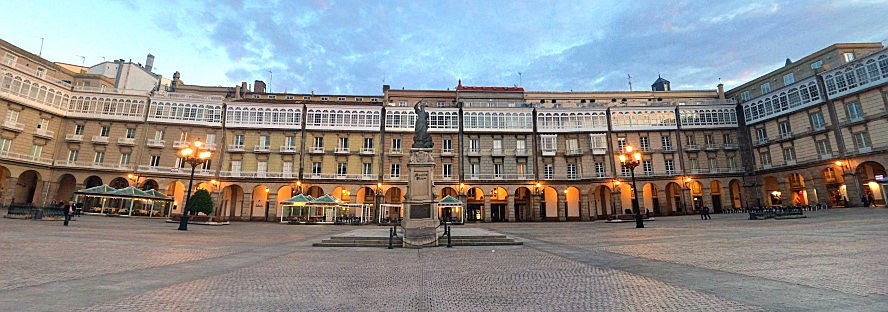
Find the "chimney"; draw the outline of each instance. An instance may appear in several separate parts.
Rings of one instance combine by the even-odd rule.
[[[249,90],[246,82],[244,80],[241,84],[241,90],[242,94],[249,92]]]
[[[147,56],[145,64],[145,68],[148,72],[152,72],[154,60],[154,56],[153,55],[149,53]]]
[[[720,83],[717,85],[718,93],[718,98],[721,99],[725,99],[724,86],[724,84]]]
[[[266,86],[264,82],[260,80],[255,80],[254,83],[254,92],[257,93],[265,93],[266,91]]]

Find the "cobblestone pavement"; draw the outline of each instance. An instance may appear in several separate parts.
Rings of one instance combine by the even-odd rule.
[[[748,221],[741,215],[717,215],[707,223],[691,217],[671,217],[648,223],[647,229],[633,229],[633,224],[577,223],[515,223],[466,225],[497,231],[525,240],[526,246],[441,248],[428,249],[314,248],[308,245],[329,236],[354,230],[352,226],[294,226],[265,223],[240,223],[219,227],[191,226],[188,232],[175,231],[177,225],[154,220],[86,216],[65,229],[61,223],[0,219],[0,311],[100,311],[389,310],[714,311],[815,310],[888,311],[886,251],[888,210],[851,209],[809,213],[808,219]]]

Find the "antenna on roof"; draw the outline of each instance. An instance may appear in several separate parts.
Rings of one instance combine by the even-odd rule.
[[[40,37],[41,41],[39,52],[38,55],[39,56],[43,57],[42,56],[42,52],[44,44],[44,39],[46,38],[42,37],[41,38]]]
[[[523,85],[523,81],[522,74],[523,74],[522,72],[518,72],[519,79],[519,83],[518,86],[519,86]]]
[[[627,78],[629,87],[629,91],[632,91],[632,85],[631,80],[632,78],[630,74],[628,72],[627,74]]]
[[[82,67],[85,67],[85,56],[79,55],[75,55],[81,58],[82,62]]]

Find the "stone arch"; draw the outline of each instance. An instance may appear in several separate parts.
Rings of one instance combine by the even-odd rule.
[[[768,199],[765,204],[772,206],[782,204],[782,199],[783,195],[778,181],[775,177],[771,176],[767,176],[762,179],[762,191],[764,195],[763,197]]]
[[[790,200],[787,204],[794,205],[808,205],[808,196],[806,188],[805,179],[803,175],[799,173],[792,173],[787,176],[787,183],[790,193],[785,195]]]
[[[58,187],[57,192],[54,198],[57,201],[65,202],[71,200],[73,196],[74,191],[76,191],[76,179],[73,175],[69,174],[64,174],[59,177],[58,183]]]
[[[314,185],[309,187],[308,188],[305,194],[311,196],[315,198],[320,197],[326,194],[323,189],[320,186]]]
[[[633,197],[632,186],[628,183],[621,183],[618,187],[620,194],[620,198],[621,204],[620,211],[618,211],[618,214],[626,214],[627,211],[632,211],[632,203]]]
[[[643,197],[643,208],[648,211],[652,211],[654,214],[659,215],[661,214],[661,210],[659,204],[659,199],[658,190],[657,186],[653,183],[646,183],[643,187],[642,193]]]
[[[267,211],[270,206],[268,203],[268,197],[270,189],[264,185],[258,185],[253,188],[251,193],[250,208],[250,215],[249,213],[250,220],[260,220],[267,221],[267,217],[268,215]]]
[[[372,188],[368,187],[359,188],[354,197],[354,202],[360,204],[375,204],[375,192]]]
[[[740,180],[736,179],[732,179],[729,183],[730,194],[732,207],[735,209],[743,208],[742,193],[742,186]]]
[[[491,221],[496,222],[508,221],[508,213],[507,209],[508,205],[509,195],[508,191],[502,187],[495,187],[490,193],[490,213]]]
[[[339,186],[339,187],[334,188],[331,194],[330,195],[338,199],[340,202],[345,203],[349,203],[351,200],[351,193],[348,187],[343,186]]]
[[[543,197],[545,205],[541,210],[541,216],[545,219],[552,219],[557,218],[558,202],[558,193],[556,189],[552,187],[545,187],[543,191]]]
[[[294,196],[295,194],[293,187],[289,185],[284,185],[279,188],[276,192],[276,200],[278,203]]]
[[[675,213],[684,212],[685,205],[681,188],[677,182],[671,182],[666,185],[665,190],[667,201],[667,206],[671,213]]]
[[[235,184],[226,186],[222,190],[222,194],[221,213],[227,214],[229,219],[241,216],[244,194],[243,188]]]
[[[92,175],[94,176],[92,176],[87,177],[84,181],[84,188],[89,188],[97,186],[103,185],[103,181],[100,177]]]
[[[403,194],[402,190],[398,187],[390,187],[385,191],[384,202],[386,204],[402,204],[403,200]]]
[[[580,216],[580,203],[581,191],[576,187],[571,186],[564,190],[566,204],[566,217],[578,219]]]
[[[159,190],[159,185],[156,180],[151,179],[147,179],[149,180],[144,181],[141,186],[141,189],[146,191],[151,190]]]
[[[440,190],[439,194],[438,199],[442,199],[447,196],[450,196],[454,198],[458,198],[458,193],[455,188],[449,187],[444,187]]]
[[[484,191],[479,187],[471,187],[467,190],[466,203],[467,221],[484,221],[484,214],[483,210],[484,204]]]
[[[520,186],[516,189],[513,198],[515,212],[514,213],[516,221],[526,221],[531,220],[532,212],[531,213],[532,205],[532,194],[531,190],[527,187]]]
[[[183,210],[185,197],[186,187],[182,182],[176,180],[169,183],[166,189],[166,195],[173,198],[173,207],[171,213],[181,214]]]
[[[879,183],[878,176],[882,176],[882,180],[888,175],[883,165],[875,161],[867,161],[858,165],[855,170],[859,178],[861,191],[862,189],[861,195],[874,199],[875,204],[884,206],[886,202],[883,192],[882,187]]]
[[[40,175],[37,171],[31,170],[26,170],[19,175],[16,184],[15,193],[12,200],[12,204],[35,204],[36,199],[36,195],[39,190],[39,186],[41,179]]]
[[[112,180],[108,185],[116,189],[120,189],[125,188],[129,186],[129,182],[126,178],[118,177]]]
[[[703,199],[704,191],[704,187],[702,183],[698,180],[694,180],[688,184],[690,196],[691,206],[693,209],[698,210],[702,208],[704,204],[704,197]]]
[[[613,201],[612,196],[612,192],[611,188],[606,185],[599,185],[594,188],[592,194],[592,207],[594,207],[595,212],[596,216],[609,215],[613,214],[616,208]]]
[[[722,213],[724,208],[722,205],[722,198],[723,198],[721,181],[716,180],[712,180],[709,187],[710,191],[711,203],[712,207],[711,208],[712,213]]]

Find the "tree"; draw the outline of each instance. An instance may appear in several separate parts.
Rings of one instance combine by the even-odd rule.
[[[204,213],[206,215],[210,215],[213,211],[213,204],[212,199],[210,193],[206,190],[201,189],[194,193],[191,197],[188,202],[188,209],[192,214],[196,214],[200,212]]]

